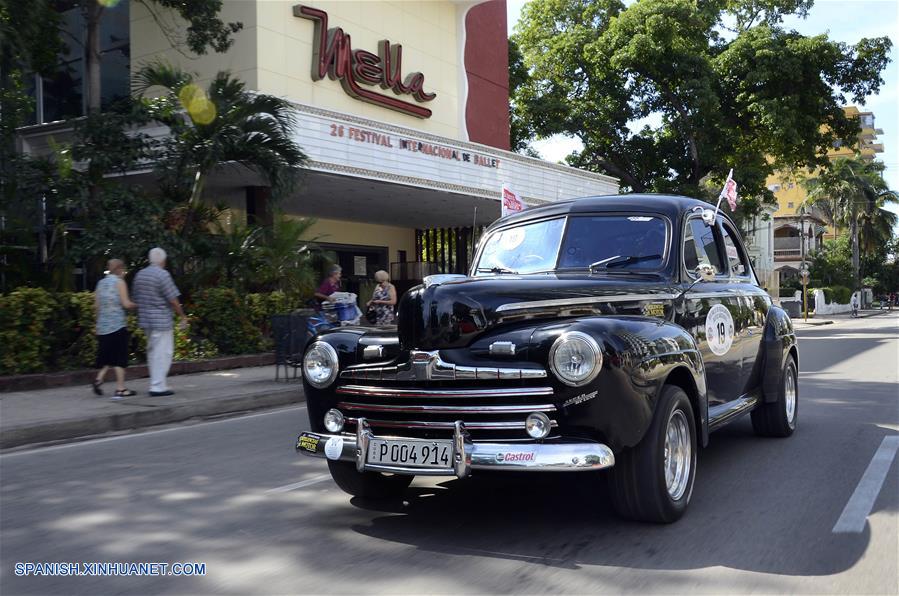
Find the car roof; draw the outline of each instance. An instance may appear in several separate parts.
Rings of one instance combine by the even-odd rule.
[[[710,204],[701,200],[683,196],[659,194],[620,194],[588,197],[559,201],[528,209],[522,212],[502,218],[490,226],[491,228],[527,220],[566,214],[602,211],[607,212],[646,212],[657,213],[667,216],[673,221],[677,221],[681,214],[694,207],[711,208]]]

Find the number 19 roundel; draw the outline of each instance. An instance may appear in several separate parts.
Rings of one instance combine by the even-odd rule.
[[[712,307],[707,316],[705,328],[707,341],[712,352],[717,355],[724,355],[730,350],[734,336],[734,323],[731,315],[727,308],[722,305],[718,304]]]

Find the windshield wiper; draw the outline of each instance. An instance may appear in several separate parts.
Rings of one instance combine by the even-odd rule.
[[[517,272],[513,270],[503,267],[496,266],[489,268],[483,267],[476,269],[476,272],[481,273],[508,274],[517,274]]]
[[[589,267],[591,273],[598,269],[607,269],[647,260],[657,259],[661,259],[661,255],[657,254],[650,255],[643,255],[639,256],[631,255],[626,256],[622,255],[618,255],[601,260],[591,264]]]

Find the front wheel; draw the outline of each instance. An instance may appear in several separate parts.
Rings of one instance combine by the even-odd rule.
[[[754,431],[758,436],[779,437],[788,437],[796,430],[798,410],[798,370],[795,359],[789,356],[782,372],[780,391],[775,402],[764,402],[751,412],[751,418]]]
[[[415,476],[407,475],[388,474],[377,472],[358,472],[354,463],[350,462],[328,460],[329,470],[334,481],[342,490],[351,495],[371,499],[382,499],[393,498],[401,496],[412,482]]]
[[[640,443],[619,455],[615,465],[610,471],[611,500],[616,511],[621,516],[635,520],[659,523],[671,523],[680,518],[686,510],[691,497],[696,473],[696,426],[691,404],[685,392],[679,387],[667,385],[663,388],[650,428]]]

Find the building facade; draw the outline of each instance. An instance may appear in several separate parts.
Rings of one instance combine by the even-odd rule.
[[[118,69],[109,83],[110,94],[121,93],[123,71],[132,75],[145,63],[161,59],[199,75],[201,83],[225,69],[245,80],[249,89],[286,98],[296,106],[296,139],[310,159],[300,187],[279,205],[289,214],[317,218],[312,234],[351,280],[365,279],[378,269],[392,269],[396,277],[418,277],[430,271],[463,271],[478,228],[500,217],[501,185],[509,184],[530,204],[619,192],[616,179],[509,152],[508,59],[505,1],[334,1],[224,0],[220,19],[244,24],[228,53],[193,56],[174,46],[171,31],[179,26],[173,15],[123,0],[103,36]],[[269,207],[268,189],[250,173],[224,168],[206,189],[207,200],[227,204],[234,222],[259,219]],[[38,112],[38,123],[23,133],[25,147],[40,152],[54,118],[72,116],[80,98],[70,98],[68,115],[53,105],[52,83],[38,83],[36,92],[46,105]],[[73,89],[78,87],[76,62],[70,77]],[[127,30],[127,51],[120,51]],[[425,265],[401,265],[425,260]]]
[[[767,181],[768,187],[775,195],[778,204],[773,216],[771,244],[771,256],[777,283],[782,285],[790,280],[797,280],[803,261],[808,261],[808,256],[820,248],[825,240],[835,238],[841,231],[830,226],[828,221],[815,209],[805,206],[807,193],[799,177],[791,173],[779,172],[769,177]],[[883,145],[877,142],[877,136],[884,133],[875,127],[875,118],[873,112],[863,112],[853,105],[843,109],[848,117],[859,119],[860,131],[856,145],[848,146],[838,142],[828,153],[829,159],[849,158],[858,153],[866,159],[873,160],[877,154],[883,152]]]

